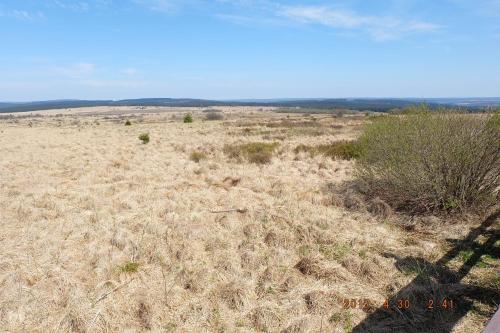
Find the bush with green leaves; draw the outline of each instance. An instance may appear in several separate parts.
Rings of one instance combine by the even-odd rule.
[[[494,202],[498,200],[500,183],[500,123],[498,115],[485,114],[477,115],[446,112],[420,112],[407,115],[398,115],[383,117],[367,125],[364,132],[358,141],[361,149],[361,156],[358,160],[357,169],[358,176],[370,196],[381,198],[395,208],[415,213],[426,213],[442,211],[462,212],[471,209],[477,209]]]
[[[183,122],[186,123],[192,123],[193,121],[192,115],[190,114],[186,114],[183,119]]]
[[[149,143],[150,139],[149,133],[143,133],[141,134],[140,134],[138,138],[144,143],[142,144],[146,144]]]
[[[131,120],[126,120],[125,125],[126,126],[131,126],[132,125],[130,121]]]

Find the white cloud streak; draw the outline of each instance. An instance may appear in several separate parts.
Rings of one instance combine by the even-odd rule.
[[[47,5],[54,7],[54,6],[62,9],[71,11],[76,12],[89,12],[102,9],[105,9],[112,5],[113,0],[95,0],[87,1],[65,0],[52,0]]]
[[[137,69],[133,68],[126,68],[122,70],[121,73],[128,76],[133,76],[137,75],[139,71]]]
[[[429,22],[414,20],[404,20],[399,18],[361,15],[351,11],[339,10],[324,6],[285,6],[280,8],[277,14],[292,20],[305,24],[317,24],[340,30],[369,34],[373,39],[381,41],[386,40],[397,39],[403,36],[414,33],[430,32],[438,30],[440,26]]]
[[[79,82],[83,85],[96,88],[108,88],[112,87],[123,88],[134,88],[143,87],[149,84],[145,81],[118,80],[109,80],[95,79],[90,80],[86,80]]]
[[[216,3],[225,5],[230,11],[215,13],[214,17],[236,24],[248,26],[257,25],[289,25],[293,22],[306,25],[320,25],[335,30],[337,34],[347,36],[366,35],[377,41],[396,40],[412,34],[430,33],[440,30],[440,26],[433,23],[416,19],[399,14],[395,16],[390,14],[384,15],[369,15],[350,10],[336,8],[329,5],[285,5],[278,1],[266,0],[215,0]],[[184,7],[190,7],[193,11],[200,7],[206,9],[207,1],[199,0],[129,0],[133,3],[149,10],[164,13],[173,13]],[[58,7],[78,11],[88,11],[99,3],[103,6],[108,6],[113,0],[76,1],[60,0],[52,0]],[[500,3],[500,0],[477,0],[490,6]],[[16,17],[29,19],[29,14],[20,11]],[[448,0],[452,1],[465,1],[463,0]]]
[[[133,0],[134,3],[141,5],[149,9],[150,10],[160,12],[169,13],[175,10],[177,6],[177,4],[170,0]]]
[[[51,69],[51,72],[59,76],[71,78],[80,78],[87,77],[91,75],[95,72],[96,66],[91,63],[81,62],[76,64],[62,67],[62,66],[55,67]]]
[[[85,12],[89,11],[90,7],[89,3],[88,2],[80,1],[68,1],[70,2],[63,0],[52,0],[53,4],[58,7],[63,9],[80,12]]]
[[[45,19],[45,15],[40,11],[33,12],[22,10],[13,9],[11,10],[4,10],[0,9],[0,17],[13,18],[22,21],[32,21],[41,20]]]

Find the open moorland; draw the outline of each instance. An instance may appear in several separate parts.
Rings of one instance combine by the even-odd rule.
[[[375,115],[361,113],[348,115],[276,113],[270,108],[244,107],[219,107],[220,112],[207,112],[201,108],[119,107],[98,107],[1,115],[0,122],[0,329],[13,332],[384,332],[411,332],[410,326],[421,332],[481,332],[498,305],[500,284],[498,259],[484,248],[498,245],[492,235],[498,234],[498,216],[485,213],[453,216],[399,214],[381,200],[366,201],[341,187],[354,179],[355,153],[327,150],[332,143],[356,140]],[[193,123],[183,123],[185,114],[192,113]]]

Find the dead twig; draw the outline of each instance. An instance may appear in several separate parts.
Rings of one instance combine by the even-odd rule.
[[[97,312],[96,310],[96,313],[91,322],[89,325],[89,330],[93,327],[97,319],[100,316],[101,310],[100,308]]]
[[[111,294],[115,292],[121,288],[127,285],[131,282],[137,278],[133,278],[116,287],[110,291],[104,294],[95,301],[93,305],[95,306],[97,303],[103,300],[109,296]]]
[[[249,210],[246,208],[242,208],[244,209],[232,209],[216,211],[211,210],[210,213],[222,213],[237,212],[242,214],[247,212]]]

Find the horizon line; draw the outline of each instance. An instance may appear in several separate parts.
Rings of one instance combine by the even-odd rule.
[[[70,101],[91,101],[100,102],[132,100],[151,99],[161,99],[184,100],[196,100],[228,102],[268,101],[286,101],[315,100],[331,100],[354,99],[377,99],[381,100],[385,99],[396,100],[428,100],[451,99],[500,99],[500,95],[498,96],[470,96],[458,97],[454,96],[430,97],[390,97],[392,96],[374,97],[367,96],[361,97],[354,97],[350,96],[346,97],[287,97],[265,98],[233,98],[229,99],[223,98],[209,98],[187,97],[148,97],[126,98],[95,99],[89,98],[85,99],[79,98],[66,98],[41,100],[26,100],[22,101],[4,100],[0,100],[0,103],[26,103],[47,102]]]

